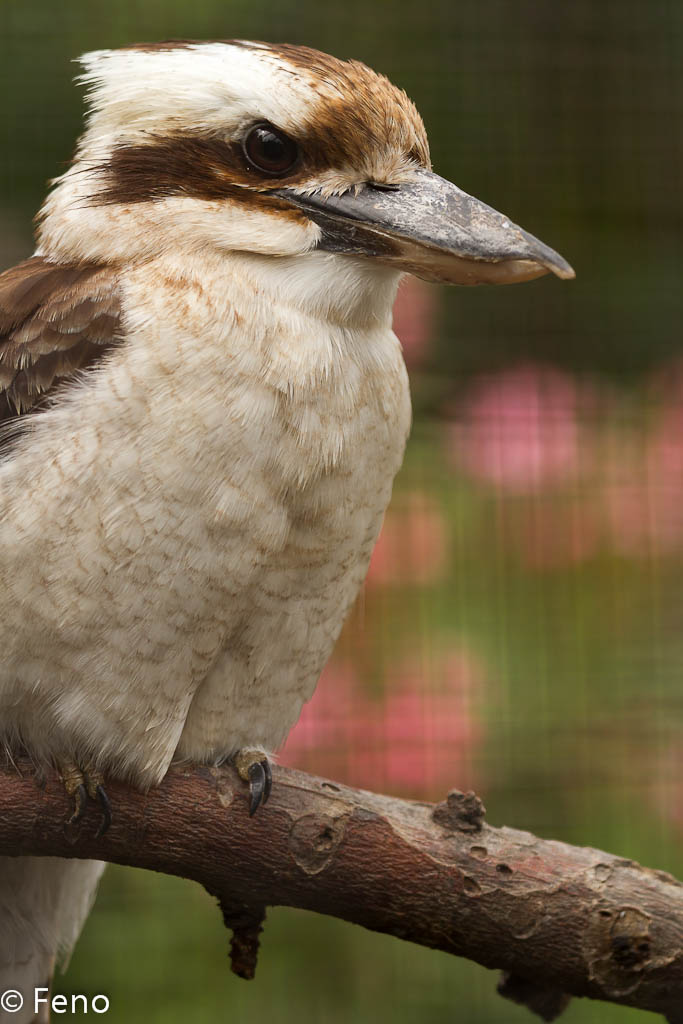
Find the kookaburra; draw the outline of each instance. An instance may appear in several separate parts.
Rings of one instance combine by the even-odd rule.
[[[293,45],[182,41],[91,53],[82,58],[90,111],[72,165],[55,183],[39,215],[36,253],[0,277],[0,417],[6,420],[0,467],[0,738],[5,746],[61,768],[78,818],[90,797],[107,823],[106,774],[145,788],[158,784],[175,758],[214,763],[232,756],[251,789],[252,810],[269,795],[268,755],[281,744],[311,694],[362,582],[402,457],[410,423],[408,382],[399,343],[392,331],[392,306],[400,276],[407,271],[431,281],[469,284],[523,281],[547,273],[570,279],[574,272],[559,255],[492,209],[432,172],[423,121],[406,95],[368,67]],[[16,1024],[33,1017],[32,989],[48,984],[56,954],[74,944],[102,868],[94,862],[9,858],[0,860],[0,989],[18,988],[27,998]]]

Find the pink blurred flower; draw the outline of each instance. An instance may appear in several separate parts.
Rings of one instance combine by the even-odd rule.
[[[448,431],[450,452],[455,462],[478,479],[518,493],[531,492],[548,483],[562,483],[574,477],[579,469],[579,449],[577,411],[578,397],[576,383],[570,375],[559,370],[529,365],[484,377],[474,386],[464,402],[456,423]]]
[[[333,661],[324,672],[313,699],[304,708],[299,722],[290,735],[279,759],[356,786],[395,789],[405,795],[432,796],[450,786],[471,786],[469,763],[483,732],[474,707],[485,677],[470,652],[458,647],[443,655],[435,665],[421,666],[409,660],[393,670],[380,697],[367,694],[350,666]]]
[[[438,298],[437,289],[411,275],[407,275],[401,280],[394,309],[393,329],[401,342],[406,365],[412,370],[423,364],[429,353],[430,343],[433,336]]]
[[[442,579],[449,567],[449,536],[447,523],[438,502],[426,492],[412,491],[396,495],[386,514],[384,523],[372,556],[367,579],[369,584],[430,584]]]

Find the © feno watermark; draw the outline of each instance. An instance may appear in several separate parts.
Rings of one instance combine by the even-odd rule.
[[[48,1005],[54,1014],[77,1013],[87,1013],[91,1011],[97,1014],[106,1014],[111,1006],[108,997],[103,994],[88,996],[81,994],[73,994],[69,997],[60,994],[56,994],[51,996],[47,987],[39,987],[33,990],[33,1011],[36,1016],[41,1008]],[[18,989],[8,989],[0,994],[0,1010],[10,1014],[20,1011],[24,1005],[25,997]]]

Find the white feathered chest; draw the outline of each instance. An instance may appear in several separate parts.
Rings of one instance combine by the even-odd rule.
[[[109,770],[147,784],[160,780],[174,754],[210,761],[251,743],[272,749],[281,742],[310,695],[364,576],[405,444],[410,417],[406,375],[398,343],[388,326],[340,326],[314,319],[255,291],[234,266],[196,265],[189,275],[160,260],[128,273],[121,282],[126,341],[57,408],[35,417],[15,456],[0,470],[0,546],[12,556],[4,559],[0,607],[7,643],[0,671],[0,708],[6,731],[14,726],[36,754],[94,756]]]

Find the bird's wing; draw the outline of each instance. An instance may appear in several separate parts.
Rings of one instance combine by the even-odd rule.
[[[59,385],[99,359],[109,349],[120,341],[121,306],[117,270],[106,265],[52,263],[40,256],[35,256],[0,274],[0,422],[39,409]]]

